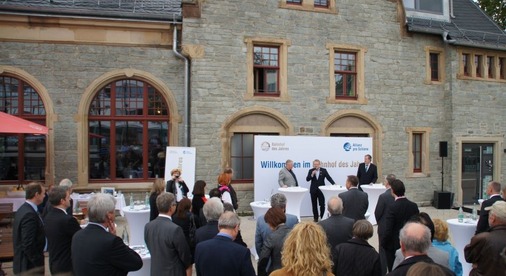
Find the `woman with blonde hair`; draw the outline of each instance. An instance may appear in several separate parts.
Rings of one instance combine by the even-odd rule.
[[[170,175],[171,173],[171,179],[167,181],[166,191],[171,193],[175,195],[177,204],[181,199],[186,198],[189,191],[189,188],[181,177],[182,171],[178,168],[176,168],[171,170]]]
[[[282,254],[282,268],[274,271],[269,275],[274,276],[323,276],[321,275],[331,276],[335,275],[331,271],[331,267],[332,263],[326,235],[324,231],[320,226],[313,222],[301,222],[296,225],[288,235],[284,243]]]
[[[159,212],[156,205],[156,200],[157,196],[164,192],[165,187],[165,183],[163,178],[157,178],[153,183],[150,196],[149,198],[150,210],[150,221],[156,219],[157,215],[158,216]]]
[[[449,254],[449,269],[453,271],[456,276],[462,276],[463,274],[462,265],[459,259],[458,253],[456,249],[448,241],[448,224],[444,221],[440,219],[434,219],[433,221],[435,230],[434,237],[432,244],[436,248],[446,252]]]

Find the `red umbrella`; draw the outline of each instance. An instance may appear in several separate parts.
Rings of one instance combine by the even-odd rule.
[[[39,124],[2,112],[0,112],[0,133],[16,133],[37,134],[41,134],[48,135],[48,128]]]

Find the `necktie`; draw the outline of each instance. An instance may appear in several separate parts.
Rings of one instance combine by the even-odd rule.
[[[366,165],[365,167],[366,173],[368,171],[368,167],[370,166]]]

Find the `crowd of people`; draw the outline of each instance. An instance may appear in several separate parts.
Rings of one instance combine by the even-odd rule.
[[[194,267],[198,276],[231,275],[288,275],[292,276],[349,275],[462,275],[462,268],[457,251],[449,241],[447,222],[419,211],[417,204],[406,198],[404,183],[392,174],[387,175],[383,183],[387,189],[379,198],[374,214],[377,221],[378,251],[367,241],[373,236],[373,225],[365,219],[368,203],[367,194],[360,190],[361,179],[354,175],[347,176],[346,185],[348,191],[327,199],[323,206],[318,192],[312,191],[314,221],[300,221],[296,216],[286,213],[287,199],[283,193],[273,194],[270,199],[271,206],[264,215],[257,217],[254,246],[259,255],[255,270],[250,251],[241,234],[237,194],[231,184],[233,176],[232,170],[226,169],[218,176],[216,185],[206,194],[207,183],[201,180],[196,181],[189,200],[190,191],[182,178],[180,169],[174,169],[167,184],[161,178],[154,181],[150,198],[150,221],[145,225],[144,239],[151,256],[151,275],[192,275]],[[41,276],[44,272],[44,252],[49,251],[49,269],[52,275],[125,275],[129,272],[139,270],[143,264],[141,257],[116,235],[115,214],[115,198],[111,195],[99,192],[88,201],[88,224],[83,230],[72,214],[72,183],[66,179],[46,193],[46,188],[37,181],[26,186],[26,202],[16,212],[13,227],[14,256],[13,269],[16,276],[28,272]],[[470,275],[504,275],[506,270],[506,202],[501,195],[501,184],[492,180],[487,187],[488,199],[482,203],[477,232],[464,249],[465,259],[474,266]],[[316,159],[306,178],[317,186],[320,176],[334,182]],[[289,163],[282,174],[296,185]],[[365,173],[372,167],[370,163],[363,166]],[[38,211],[45,200],[47,205],[42,207],[42,216]],[[328,218],[323,218],[325,207],[329,214]]]

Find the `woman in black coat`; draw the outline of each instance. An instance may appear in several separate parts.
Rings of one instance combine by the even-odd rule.
[[[181,177],[181,170],[177,168],[171,171],[171,179],[167,182],[166,191],[174,194],[178,203],[182,200],[180,199],[186,198],[189,191],[189,188]]]
[[[161,194],[164,191],[165,187],[164,179],[160,178],[158,178],[154,181],[149,199],[150,209],[150,221],[156,219],[156,218],[159,214],[159,212],[157,208],[156,201],[157,196]]]
[[[192,212],[195,218],[197,228],[198,228],[206,223],[202,224],[201,221],[205,221],[205,217],[200,218],[201,214],[201,212],[203,217],[203,214],[201,211],[204,205],[207,200],[205,193],[206,182],[202,180],[198,180],[195,184],[193,190],[192,195],[193,193],[192,204]]]
[[[334,275],[374,276],[381,276],[381,269],[379,253],[366,241],[373,236],[373,227],[371,223],[366,220],[359,220],[354,223],[352,232],[353,238],[344,243],[339,244],[335,248],[334,263],[334,267],[333,271]]]
[[[194,240],[195,230],[196,230],[194,217],[191,211],[191,201],[187,198],[183,198],[179,203],[177,207],[176,213],[172,216],[172,220],[175,224],[179,225],[182,229],[187,242],[191,250],[192,256],[194,256],[195,246]]]

